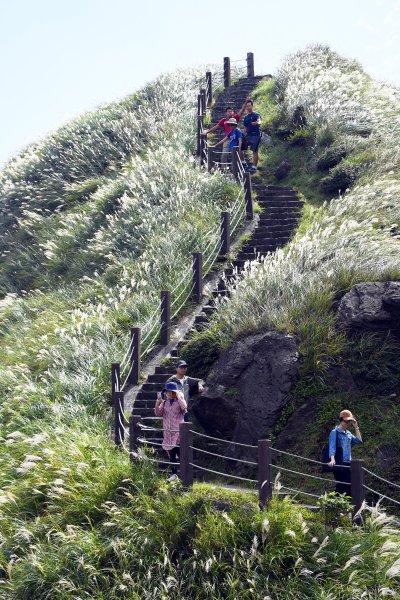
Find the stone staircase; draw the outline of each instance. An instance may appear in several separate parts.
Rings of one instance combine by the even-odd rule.
[[[175,371],[175,367],[170,365],[178,360],[181,348],[190,340],[195,331],[206,328],[215,309],[215,298],[229,294],[228,284],[233,285],[243,270],[246,263],[266,255],[285,245],[296,227],[301,213],[302,203],[292,189],[279,186],[264,186],[260,184],[253,184],[253,189],[257,194],[257,199],[262,210],[251,237],[240,250],[235,259],[223,269],[214,289],[212,290],[201,311],[195,318],[194,324],[183,339],[172,349],[166,358],[168,364],[156,366],[154,372],[148,376],[146,381],[139,390],[134,401],[132,413],[142,417],[143,423],[149,427],[161,428],[161,419],[155,418],[154,409],[157,395],[165,386],[166,381]],[[212,111],[212,121],[215,125],[225,114],[226,106],[232,106],[235,112],[239,111],[244,101],[263,77],[259,76],[240,80],[218,96]],[[161,441],[162,431],[143,431],[143,437],[152,441]],[[213,143],[225,136],[221,128],[214,133]]]
[[[254,260],[274,251],[288,242],[300,218],[302,203],[298,198],[293,190],[285,187],[257,185],[253,187],[257,191],[258,201],[262,210],[252,236],[241,249],[234,261],[222,271],[216,286],[212,291],[201,312],[195,319],[194,326],[169,354],[169,362],[175,362],[179,357],[180,350],[191,338],[195,331],[206,328],[215,309],[215,298],[229,294],[227,283],[233,284],[241,274],[247,262]],[[144,423],[150,427],[157,423],[157,427],[161,427],[161,419],[156,418],[154,414],[154,408],[158,392],[164,388],[166,380],[176,371],[173,365],[158,365],[152,375],[151,373],[135,397],[132,413],[140,416],[144,419]],[[156,440],[162,437],[160,432],[148,432],[150,436],[144,435],[147,439]]]

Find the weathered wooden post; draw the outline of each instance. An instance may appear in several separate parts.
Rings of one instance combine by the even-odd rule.
[[[137,327],[131,329],[131,352],[130,356],[131,362],[131,370],[129,380],[132,385],[136,385],[138,383],[140,376],[140,368],[141,346],[141,328]]]
[[[351,502],[354,507],[354,513],[358,512],[365,498],[364,479],[364,461],[360,459],[355,459],[351,461]]]
[[[224,57],[223,61],[224,81],[224,87],[225,89],[231,86],[231,75],[230,58],[228,57]]]
[[[240,159],[239,152],[239,148],[240,147],[236,146],[232,148],[232,172],[236,180],[239,180],[239,163]]]
[[[205,90],[204,88],[200,90],[201,102],[201,114],[203,117],[206,113],[207,101],[206,88]]]
[[[197,97],[197,112],[198,116],[202,116],[203,115],[202,108],[202,102],[203,102],[201,93],[199,93]]]
[[[122,446],[124,439],[124,429],[123,425],[124,413],[124,392],[116,392],[114,395],[114,437],[116,446]]]
[[[198,115],[197,120],[197,156],[201,156],[201,138],[203,131],[203,117],[202,115]]]
[[[200,165],[202,165],[206,162],[207,148],[207,135],[201,132],[200,137]]]
[[[193,298],[196,303],[200,303],[202,298],[203,288],[202,263],[203,265],[203,255],[201,252],[193,253],[193,283],[194,287],[193,294]]]
[[[206,81],[207,101],[207,106],[210,107],[212,103],[212,74],[209,70],[206,73]]]
[[[136,453],[139,446],[140,445],[138,440],[141,431],[139,425],[142,417],[135,415],[131,415],[129,419],[129,444],[130,460],[133,461],[133,453]]]
[[[208,172],[211,172],[214,166],[214,148],[209,145],[208,144],[207,153],[207,166]]]
[[[244,189],[245,193],[246,211],[246,219],[254,219],[254,211],[252,195],[252,188],[251,177],[249,172],[245,172],[244,177]]]
[[[161,336],[160,343],[163,345],[168,345],[170,338],[170,325],[171,327],[170,318],[170,308],[171,302],[170,295],[170,291],[163,290],[165,291],[161,291]]]
[[[252,52],[248,52],[250,53],[247,53],[247,77],[249,78],[253,78],[254,76],[254,55]]]
[[[264,508],[272,496],[271,467],[272,454],[271,449],[271,444],[270,440],[258,440],[258,472],[259,494],[259,502],[260,508]]]
[[[120,375],[120,363],[112,363],[111,368],[111,401],[113,406],[114,404],[114,397],[116,392],[119,391],[120,383],[121,380]]]
[[[180,471],[179,476],[184,487],[190,487],[193,483],[193,467],[191,463],[193,462],[193,452],[192,448],[193,444],[193,434],[191,433],[192,423],[188,422],[184,422],[179,425],[180,437]]]
[[[220,231],[221,239],[221,243],[222,245],[220,253],[221,256],[225,256],[229,253],[230,249],[230,213],[227,211],[222,211],[221,214],[221,227]]]

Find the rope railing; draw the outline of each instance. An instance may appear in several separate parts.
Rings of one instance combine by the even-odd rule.
[[[220,454],[204,450],[197,447],[190,446],[191,449],[198,452],[203,453],[220,458],[226,459],[254,466],[258,466],[258,463],[237,458],[224,455],[220,455]]]
[[[271,450],[275,453],[281,454],[296,458],[316,464],[321,465],[321,466],[327,464],[308,457],[304,457],[296,454],[281,450],[280,449],[272,448]],[[346,469],[350,469],[350,466],[345,465],[341,465],[341,467]]]
[[[257,446],[252,445],[231,441],[233,440],[227,440],[220,438],[218,438],[204,434],[203,433],[192,430],[189,432],[200,437],[213,440],[214,441],[227,443],[233,445],[249,448],[256,449],[259,447]]]
[[[370,475],[387,484],[397,488],[398,489],[400,489],[400,485],[399,485],[394,482],[392,482],[376,474],[364,467],[363,470],[366,473]]]
[[[400,501],[394,500],[396,499],[391,498],[384,494],[380,492],[375,490],[364,484],[363,486],[366,490],[379,496],[395,504],[400,506]]]
[[[171,317],[171,321],[172,319],[173,321],[180,312],[184,306],[185,306],[189,299],[192,295],[196,284],[194,282],[191,287],[181,304],[175,311]]]
[[[185,486],[193,485],[193,469],[220,477],[258,485],[259,501],[261,507],[265,506],[275,491],[284,490],[293,494],[303,495],[312,498],[320,498],[321,494],[314,493],[306,489],[298,489],[298,486],[292,486],[289,478],[289,485],[282,484],[279,479],[281,472],[296,476],[296,481],[302,481],[306,479],[332,484],[337,484],[334,480],[274,464],[272,460],[273,455],[285,455],[318,465],[324,465],[325,463],[295,454],[273,448],[268,440],[259,440],[258,446],[216,437],[193,430],[192,423],[184,422],[179,425],[180,443],[179,477]],[[365,468],[363,461],[355,459],[351,464],[351,481],[340,481],[340,485],[347,485],[356,516],[364,504],[366,491],[396,505],[400,505],[399,501],[366,485],[362,476],[365,472],[390,484],[395,483],[384,479]],[[258,461],[226,455],[196,446],[193,442],[194,437],[258,451]],[[193,460],[193,452],[209,458],[213,457],[218,460],[227,460],[257,469],[258,479],[242,474],[228,473],[209,464],[205,465]],[[135,441],[139,443],[162,447],[162,442],[158,438],[149,439],[139,434]],[[179,432],[177,430],[149,427],[139,423],[138,431]],[[272,469],[278,470],[278,474],[274,481],[272,477]],[[168,465],[175,464],[168,461],[163,462]]]
[[[317,476],[309,474],[310,473],[301,472],[282,467],[283,466],[271,464],[269,466],[272,468],[279,470],[277,471],[282,471],[290,473],[304,477],[322,481],[333,484],[337,483],[335,481],[330,479]],[[346,485],[351,486],[351,483],[343,482],[343,485]]]
[[[214,470],[205,467],[194,463],[188,463],[193,467],[199,469],[199,470],[209,472],[217,475],[235,479],[237,480],[250,482],[254,483],[258,483],[258,481],[253,479],[243,477]]]

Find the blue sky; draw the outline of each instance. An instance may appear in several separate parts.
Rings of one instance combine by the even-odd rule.
[[[287,54],[311,43],[325,43],[343,55],[359,60],[370,75],[400,85],[400,0],[289,0],[278,2],[270,0],[237,1],[195,0],[155,0],[151,2],[131,0],[0,0],[0,75],[2,86],[0,97],[1,130],[0,143],[0,165],[30,142],[45,134],[71,118],[102,103],[118,99],[132,92],[161,73],[184,67],[220,61],[224,55],[236,59],[244,58],[249,50],[254,52],[257,73],[273,73]]]

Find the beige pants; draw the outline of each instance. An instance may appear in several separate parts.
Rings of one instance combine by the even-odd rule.
[[[231,154],[229,150],[229,145],[230,141],[229,140],[225,140],[222,146],[221,163],[221,167],[222,169],[226,169],[230,167],[231,166],[226,164],[226,163],[231,162]]]

